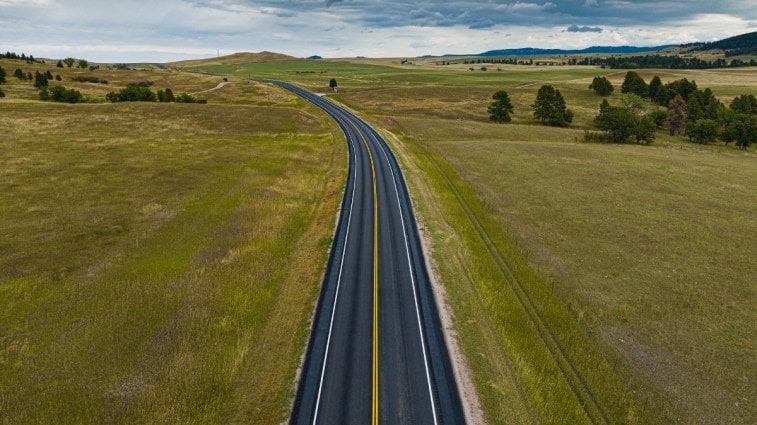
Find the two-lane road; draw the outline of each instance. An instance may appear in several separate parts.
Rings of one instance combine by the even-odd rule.
[[[381,137],[362,120],[330,101],[290,84],[270,81],[299,95],[326,111],[342,128],[349,144],[350,158],[349,175],[338,226],[320,298],[291,420],[295,424],[449,424],[464,423],[464,416],[452,371],[414,217],[405,183],[396,160]]]

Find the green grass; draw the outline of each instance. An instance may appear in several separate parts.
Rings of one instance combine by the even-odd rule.
[[[0,152],[0,230],[0,423],[279,423],[287,418],[294,391],[294,378],[306,342],[313,305],[317,295],[327,247],[321,241],[330,236],[345,174],[343,137],[325,123],[321,114],[292,96],[258,84],[234,81],[213,105],[130,104],[59,105],[22,99],[28,83],[12,82],[9,97],[2,100]],[[214,87],[216,78],[180,75],[175,82],[166,72],[153,72],[151,78],[190,91]],[[126,79],[146,77],[138,72],[112,71]],[[274,108],[253,105],[280,104]]]
[[[505,423],[573,423],[583,421],[552,362],[526,323],[517,326],[518,300],[507,292],[512,280],[498,271],[492,249],[503,254],[536,302],[541,315],[594,393],[612,423],[751,423],[756,411],[750,394],[754,392],[752,359],[754,351],[755,287],[752,281],[757,269],[751,250],[757,232],[750,217],[757,195],[751,183],[757,175],[753,153],[722,145],[702,146],[660,132],[653,147],[600,145],[577,143],[591,126],[600,99],[587,88],[592,79],[565,68],[561,77],[544,70],[549,79],[528,82],[539,74],[530,69],[511,76],[507,89],[515,106],[514,124],[499,125],[488,122],[486,111],[493,88],[477,79],[466,86],[436,84],[436,74],[431,73],[427,84],[340,93],[338,99],[366,115],[373,123],[397,136],[394,149],[403,153],[422,221],[431,237],[435,260],[457,319],[455,324],[489,421]],[[642,70],[646,80],[657,74],[666,81],[685,77],[711,89],[727,104],[736,94],[755,93],[755,69],[707,71]],[[574,126],[564,129],[534,126],[529,106],[540,84],[552,83],[565,95],[568,106],[576,112]],[[606,72],[618,91],[624,72]],[[618,92],[609,101],[618,103]]]

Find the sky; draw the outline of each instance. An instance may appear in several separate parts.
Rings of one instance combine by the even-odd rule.
[[[94,62],[166,62],[243,52],[272,51],[298,57],[317,55],[328,58],[364,56],[371,57],[404,57],[451,54],[474,54],[490,50],[525,47],[579,49],[597,45],[621,45],[652,46],[716,40],[757,30],[757,0],[633,0],[494,0],[474,1],[452,0],[121,0],[0,0],[0,51],[22,52],[40,58],[82,58]]]

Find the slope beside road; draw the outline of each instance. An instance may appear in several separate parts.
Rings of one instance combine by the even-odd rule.
[[[420,240],[404,180],[396,160],[381,137],[362,120],[328,100],[288,83],[269,81],[291,91],[320,107],[336,120],[344,132],[350,148],[350,170],[340,217],[315,318],[291,419],[292,424],[388,423],[397,424],[447,424],[464,423],[464,416],[422,252]]]

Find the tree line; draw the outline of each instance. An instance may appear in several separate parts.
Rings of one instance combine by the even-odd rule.
[[[669,134],[685,136],[692,142],[706,144],[721,140],[727,145],[732,142],[742,150],[757,142],[757,97],[748,93],[734,98],[728,107],[717,99],[710,88],[700,89],[695,82],[684,78],[663,84],[657,75],[648,83],[634,71],[629,71],[625,76],[621,89],[620,105],[614,106],[604,99],[594,120],[595,127],[603,132],[586,132],[585,141],[649,144],[654,141],[656,132],[667,125]],[[544,85],[539,90],[535,101],[531,106],[534,118],[544,125],[567,126],[572,122],[573,114],[566,106],[564,98],[559,91],[550,85]],[[510,122],[513,106],[506,91],[498,91],[492,97],[494,101],[488,107],[490,121],[501,123]],[[588,87],[601,96],[608,96],[615,90],[610,81],[598,75]]]

